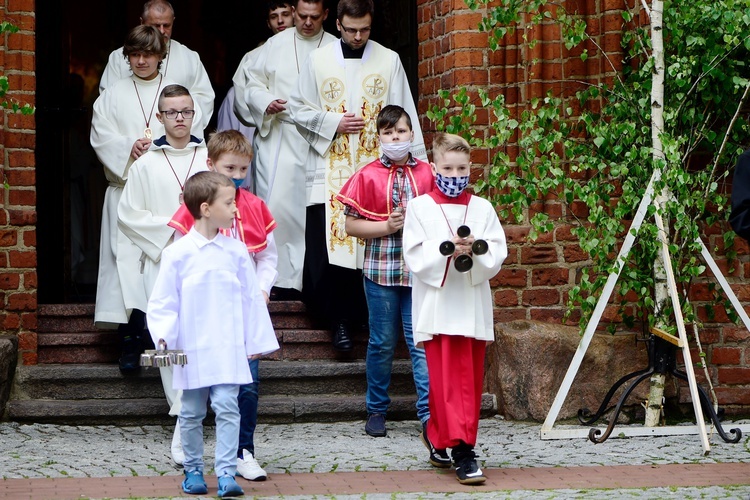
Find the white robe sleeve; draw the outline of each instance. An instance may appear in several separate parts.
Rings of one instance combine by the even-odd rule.
[[[118,228],[154,262],[159,262],[163,250],[174,233],[174,229],[168,226],[171,216],[163,216],[155,214],[151,209],[152,203],[148,198],[148,176],[144,175],[144,170],[150,167],[157,167],[161,165],[150,162],[157,153],[151,150],[134,163],[131,167],[128,181],[125,185],[118,207]]]
[[[268,42],[262,46],[248,54],[238,72],[241,70],[242,76],[234,80],[235,88],[235,109],[240,117],[249,124],[255,126],[261,138],[267,136],[271,129],[274,115],[266,115],[265,111],[271,102],[280,97],[273,94],[270,89],[271,85],[270,77],[266,69],[269,58],[273,60],[273,44]]]
[[[99,94],[103,93],[105,89],[109,88],[114,83],[121,79],[129,76],[130,74],[129,66],[123,52],[123,48],[121,47],[110,53],[107,64],[102,75],[99,85]]]
[[[482,255],[472,255],[473,265],[470,271],[472,285],[476,286],[493,278],[499,271],[508,253],[505,235],[496,213],[491,204],[485,200],[474,196],[471,203],[481,203],[487,207],[483,211],[486,217],[483,234],[474,234],[475,239],[484,239],[488,244],[488,252]]]
[[[272,232],[267,237],[268,243],[267,247],[262,251],[253,254],[253,257],[259,288],[269,294],[275,282],[278,275],[277,269],[278,263],[278,255],[275,240]]]
[[[292,92],[288,102],[290,112],[299,132],[317,153],[321,156],[325,156],[336,136],[336,131],[344,114],[324,111],[320,104],[318,96],[318,88],[313,61],[315,52],[307,60],[301,70],[296,91]]]
[[[193,126],[193,134],[202,137],[205,130],[213,114],[215,94],[208,75],[203,65],[197,52],[190,50],[185,47],[184,53],[187,60],[183,62],[187,68],[186,73],[190,76],[188,81],[181,84],[188,88],[195,103],[198,107],[200,111],[200,116],[196,116],[196,120]]]
[[[113,92],[105,92],[96,99],[93,108],[93,112],[90,137],[91,144],[98,158],[105,168],[108,180],[124,182],[127,176],[127,170],[131,163],[131,150],[138,137],[123,135],[119,122],[128,120],[121,113],[128,113],[133,110],[118,110],[117,101]]]
[[[158,348],[158,339],[165,339],[169,348],[176,348],[179,331],[179,313],[181,297],[181,287],[175,261],[168,252],[164,259],[164,264],[161,268],[147,306],[147,319],[148,329],[154,343]]]
[[[416,277],[429,286],[439,288],[443,286],[448,267],[453,261],[440,253],[439,248],[444,239],[430,239],[426,233],[424,223],[413,199],[406,211],[405,223],[403,230],[404,260],[409,269]]]
[[[245,346],[247,356],[258,354],[267,354],[279,349],[279,345],[274,332],[267,306],[258,286],[257,279],[249,256],[246,252],[242,261],[239,277],[242,288],[242,294],[245,335]]]

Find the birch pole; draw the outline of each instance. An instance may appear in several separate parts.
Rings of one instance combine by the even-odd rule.
[[[651,103],[651,127],[654,168],[658,168],[665,158],[661,137],[664,127],[664,103],[665,87],[664,83],[665,71],[663,36],[663,0],[652,0],[651,8],[649,13],[654,66],[652,78]],[[665,381],[665,374],[655,373],[651,376],[649,394],[645,416],[644,427],[654,427],[659,425],[660,421]],[[668,305],[670,300],[665,271],[665,262],[660,252],[654,261],[655,295],[655,316],[657,320],[658,326],[664,326],[661,313],[664,307]],[[655,198],[654,202],[659,216],[667,200],[668,193],[663,189]],[[668,233],[668,222],[664,227],[664,231]],[[664,234],[665,241],[669,241],[668,234]]]

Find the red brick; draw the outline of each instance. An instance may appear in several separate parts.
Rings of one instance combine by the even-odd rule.
[[[495,323],[502,323],[514,321],[519,320],[527,319],[526,310],[525,308],[495,308],[493,316]]]
[[[36,270],[23,273],[23,283],[26,290],[35,289],[38,285],[38,276]]]
[[[13,247],[17,245],[18,241],[18,231],[15,229],[0,229],[0,247]]]
[[[35,51],[35,40],[33,34],[21,33],[20,32],[7,36],[7,50],[12,51],[17,50],[31,52]]]
[[[10,217],[8,222],[10,225],[17,226],[35,225],[37,220],[36,210],[24,209],[14,209],[8,211]]]
[[[716,365],[727,365],[725,364],[735,365],[740,364],[741,359],[742,349],[738,347],[714,347],[711,352],[710,363]]]
[[[17,330],[21,325],[21,316],[16,313],[0,313],[0,328],[6,331],[10,331]]]
[[[18,132],[4,132],[5,148],[12,148],[35,149],[35,135],[30,133]]]
[[[8,14],[14,14],[14,20],[17,13],[33,13],[35,10],[35,0],[7,0],[7,10]]]
[[[575,244],[576,245],[567,245],[563,246],[563,253],[564,261],[570,263],[580,262],[584,261],[589,260],[590,257],[587,252],[583,251],[579,245]]]
[[[31,250],[27,251],[10,250],[9,255],[10,267],[17,268],[35,268],[37,264],[37,256],[36,251]]]
[[[36,61],[34,53],[16,52],[11,52],[4,55],[4,65],[6,69],[12,69],[20,71],[29,72],[35,71],[35,65]]]
[[[542,289],[532,289],[523,291],[522,295],[523,305],[526,306],[546,306],[555,305],[560,303],[560,292],[556,289],[544,288]]]
[[[501,269],[496,278],[500,286],[507,287],[527,287],[527,271],[522,269]]]
[[[9,205],[26,206],[36,206],[36,191],[27,189],[22,190],[20,189],[11,189],[9,193]]]
[[[8,113],[7,118],[8,128],[11,129],[28,129],[26,130],[34,129],[36,124],[35,115],[26,115],[19,113]]]
[[[519,301],[517,292],[512,290],[500,290],[495,292],[494,297],[494,303],[495,307],[515,307],[519,305]]]
[[[27,230],[23,232],[23,242],[24,246],[31,248],[36,247],[36,230]]]
[[[25,352],[21,352],[21,358],[22,364],[27,366],[30,365],[37,365],[37,351],[27,351]]]
[[[718,382],[721,384],[735,385],[748,384],[750,383],[750,368],[746,367],[718,367]]]
[[[14,293],[7,296],[7,311],[35,311],[37,307],[37,302],[35,293]]]
[[[32,330],[36,330],[38,327],[37,316],[36,311],[32,312],[26,313],[21,313],[21,327],[25,329]]]
[[[570,273],[569,268],[543,268],[541,269],[536,269],[532,270],[532,275],[531,286],[544,286],[565,285],[569,283]]]
[[[29,187],[35,185],[35,171],[31,169],[18,170],[10,168],[5,170],[6,179],[11,187],[21,187],[19,186]],[[13,156],[13,151],[8,155],[11,159]]]
[[[554,246],[540,246],[525,247],[521,249],[521,262],[524,264],[531,264],[552,263],[557,262],[557,252]]]
[[[18,340],[19,342],[18,346],[19,350],[26,351],[37,350],[37,334],[32,332],[23,332],[18,335]]]
[[[564,311],[558,308],[531,308],[529,312],[530,319],[543,322],[550,323],[563,323]]]
[[[724,341],[728,343],[733,342],[743,342],[750,339],[750,333],[744,326],[738,327],[731,326],[727,326],[723,328],[724,336]]]
[[[15,273],[0,273],[0,289],[7,290],[18,290],[20,283],[20,278],[19,274]]]

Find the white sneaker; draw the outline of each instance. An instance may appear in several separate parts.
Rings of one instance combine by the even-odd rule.
[[[237,474],[250,481],[265,481],[267,477],[266,473],[260,466],[253,456],[253,454],[248,451],[243,449],[243,457],[237,459]]]
[[[177,465],[182,466],[185,460],[185,456],[182,447],[180,432],[179,421],[175,426],[175,430],[173,436],[171,444],[171,453],[172,459]]]

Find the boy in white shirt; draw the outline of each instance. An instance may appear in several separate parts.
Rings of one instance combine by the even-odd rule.
[[[264,298],[259,288],[246,246],[238,240],[221,234],[220,229],[232,228],[237,209],[235,203],[236,187],[230,178],[215,172],[201,172],[189,178],[185,185],[184,202],[195,219],[195,225],[186,235],[163,251],[162,264],[148,306],[148,322],[151,335],[156,345],[163,339],[169,349],[180,349],[187,355],[188,364],[174,367],[173,387],[182,391],[179,419],[182,445],[185,456],[183,490],[187,494],[205,494],[208,490],[204,477],[202,422],[206,414],[206,404],[209,398],[216,417],[216,445],[215,470],[218,477],[218,497],[239,496],[245,494],[234,478],[236,472],[240,419],[237,397],[240,385],[253,382],[247,360],[279,349]]]

